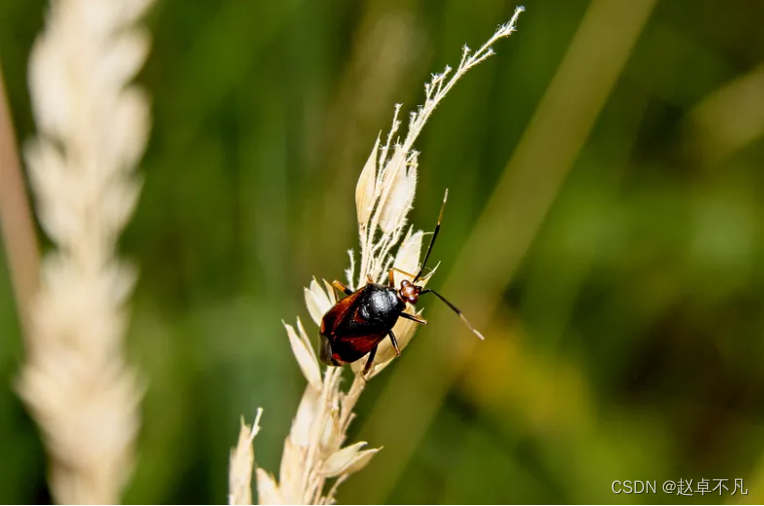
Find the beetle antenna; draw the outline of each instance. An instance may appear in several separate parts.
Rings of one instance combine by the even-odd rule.
[[[456,313],[457,313],[467,327],[476,335],[482,340],[486,338],[471,324],[461,311],[450,302],[437,292],[431,289],[425,289],[420,292],[420,296],[426,293],[431,293],[435,295],[452,309]]]
[[[431,252],[436,239],[439,232],[447,199],[448,195],[448,189],[446,189],[445,192],[442,206],[440,212],[437,224],[435,228],[432,236],[421,268],[419,272],[411,283],[416,284],[416,282],[422,275],[424,271]]]

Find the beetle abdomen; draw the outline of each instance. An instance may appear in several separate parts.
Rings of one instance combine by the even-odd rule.
[[[320,336],[321,341],[320,358],[323,363],[330,365],[339,366],[349,363],[355,362],[367,354],[381,341],[388,335],[385,333],[372,334],[350,338],[336,339],[330,339],[323,335]]]
[[[322,318],[321,327],[320,360],[330,365],[340,365],[354,362],[365,355],[387,336],[388,332],[392,329],[401,313],[405,308],[405,304],[397,295],[396,289],[376,284],[369,284],[335,304]]]

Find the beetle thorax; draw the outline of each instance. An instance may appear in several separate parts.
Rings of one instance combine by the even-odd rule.
[[[403,280],[401,283],[401,287],[399,291],[399,295],[401,299],[411,304],[416,304],[419,296],[422,289],[420,286],[414,284],[407,280]]]

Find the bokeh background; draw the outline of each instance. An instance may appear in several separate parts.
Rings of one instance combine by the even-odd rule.
[[[496,45],[497,55],[467,75],[440,106],[417,144],[421,151],[419,189],[411,219],[418,228],[432,229],[444,188],[451,189],[444,227],[433,257],[442,263],[433,282],[479,324],[488,340],[480,344],[443,307],[427,306],[430,321],[397,363],[368,385],[351,436],[386,448],[339,491],[340,502],[424,503],[563,502],[764,502],[764,234],[764,2],[756,0],[528,0],[516,34]],[[389,128],[394,102],[411,108],[423,100],[422,84],[448,63],[457,65],[463,43],[478,47],[516,7],[505,0],[353,0],[215,1],[158,0],[146,21],[155,43],[139,81],[152,95],[154,127],[142,168],[145,182],[139,208],[122,241],[122,252],[139,266],[141,275],[133,300],[127,353],[147,381],[138,464],[123,500],[144,503],[212,503],[226,501],[228,455],[243,413],[250,421],[258,405],[266,409],[255,449],[260,466],[277,471],[281,447],[304,385],[280,321],[308,317],[301,290],[313,277],[340,278],[356,241],[353,187],[379,131]],[[0,503],[49,502],[40,434],[11,388],[24,355],[7,263],[0,262]],[[18,139],[29,139],[35,132],[25,80],[28,54],[45,16],[42,0],[0,1],[0,57]],[[611,481],[682,479],[742,478],[749,496],[613,495]]]

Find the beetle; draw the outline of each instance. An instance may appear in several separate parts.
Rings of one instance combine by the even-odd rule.
[[[339,366],[357,361],[368,354],[369,356],[363,371],[364,377],[370,371],[379,343],[389,336],[396,355],[400,356],[400,350],[392,329],[400,317],[425,325],[427,321],[415,315],[404,312],[408,304],[414,305],[422,294],[432,293],[458,314],[469,329],[483,340],[482,334],[476,330],[459,309],[437,292],[431,289],[425,289],[416,282],[421,278],[440,229],[448,193],[446,192],[440,213],[421,268],[412,281],[405,279],[401,281],[399,289],[395,288],[394,271],[404,272],[393,267],[389,271],[389,284],[376,284],[369,276],[367,284],[354,291],[336,279],[332,284],[334,288],[346,295],[323,315],[320,327],[320,360],[327,365]]]

